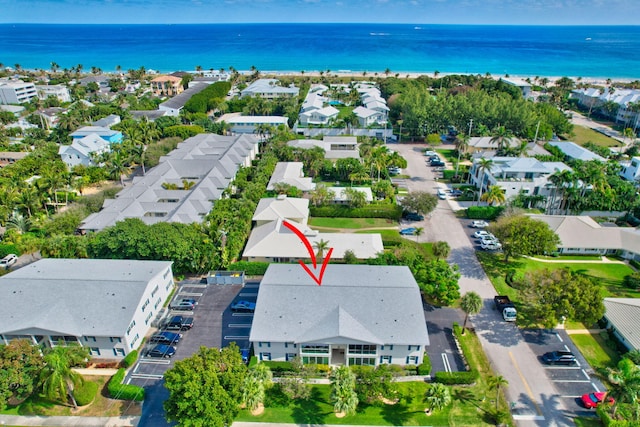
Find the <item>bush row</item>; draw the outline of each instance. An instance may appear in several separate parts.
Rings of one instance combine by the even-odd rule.
[[[250,276],[259,276],[264,275],[270,263],[262,262],[239,261],[229,265],[228,270],[231,271],[244,271],[245,275]]]
[[[133,350],[123,359],[121,363],[122,367],[127,368],[133,365],[136,361],[138,357],[138,352],[137,350]]]
[[[84,406],[90,404],[94,399],[97,393],[98,388],[98,384],[90,381],[85,381],[83,384],[77,387],[73,390],[73,394],[75,399],[78,406]]]
[[[435,373],[434,381],[440,383],[448,385],[470,384],[474,384],[479,377],[479,373],[475,370],[459,372],[445,372],[441,371]]]
[[[231,82],[217,82],[210,85],[199,93],[193,95],[185,104],[184,109],[189,112],[194,113],[206,113],[216,107],[218,101],[225,98],[231,88]]]
[[[504,206],[470,206],[466,211],[467,217],[471,219],[478,219],[493,220],[497,218],[501,214],[504,209]]]
[[[110,380],[107,386],[110,398],[125,400],[143,401],[145,397],[145,392],[144,388],[135,385],[127,384],[121,384],[125,376],[125,368],[120,368],[114,376]]]
[[[12,244],[0,244],[0,258],[2,258],[9,254],[15,254],[19,255],[20,253],[17,248],[16,245]]]
[[[381,218],[399,220],[402,214],[402,207],[395,205],[370,205],[360,208],[350,208],[346,206],[337,205],[335,206],[310,207],[310,216],[315,217],[331,217],[354,218]]]
[[[425,375],[430,375],[431,369],[432,369],[432,365],[429,357],[427,353],[425,352],[423,357],[423,363],[417,367],[417,374],[427,376]]]

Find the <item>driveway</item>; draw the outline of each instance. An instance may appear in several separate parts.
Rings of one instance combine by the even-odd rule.
[[[459,265],[461,276],[459,283],[461,294],[471,291],[477,292],[484,301],[482,311],[471,319],[476,332],[494,370],[508,381],[509,385],[506,389],[507,399],[511,402],[512,412],[519,426],[573,426],[572,416],[575,406],[562,399],[553,382],[548,379],[545,369],[538,360],[537,355],[525,340],[521,332],[515,325],[505,322],[494,308],[493,299],[496,293],[475,255],[475,249],[469,237],[473,230],[464,226],[459,219],[455,217],[448,200],[439,200],[437,208],[430,217],[422,222],[425,232],[421,238],[425,241],[447,241],[451,249],[448,261]],[[390,147],[397,151],[407,159],[408,165],[405,172],[412,177],[406,181],[410,191],[425,191],[435,194],[438,188],[443,188],[447,186],[435,180],[432,170],[426,164],[422,152],[426,149],[426,145],[402,144],[394,144]]]

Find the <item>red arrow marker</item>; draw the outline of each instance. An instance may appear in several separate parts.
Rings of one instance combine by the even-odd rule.
[[[332,254],[333,248],[329,248],[326,256],[324,259],[321,267],[319,276],[316,276],[312,270],[301,260],[299,260],[299,263],[307,273],[319,286],[321,285],[326,267],[328,265],[330,258]],[[316,257],[310,242],[304,234],[292,224],[287,221],[283,221],[283,225],[284,225],[292,231],[299,237],[309,253],[313,264],[313,268],[316,269],[317,265]]]

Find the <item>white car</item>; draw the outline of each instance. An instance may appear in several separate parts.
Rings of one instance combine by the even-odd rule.
[[[488,226],[489,225],[488,222],[487,222],[483,220],[473,220],[470,226],[473,228],[484,228]]]
[[[492,241],[488,242],[482,241],[480,247],[484,250],[498,250],[502,248],[502,244],[496,241]]]
[[[9,268],[9,267],[16,263],[18,259],[18,256],[14,254],[9,254],[0,260],[0,268],[10,269]]]
[[[480,239],[484,236],[493,236],[492,234],[487,231],[483,230],[478,230],[480,231],[476,231],[473,235],[476,239]]]
[[[481,243],[486,243],[490,242],[499,243],[499,241],[494,235],[489,233],[488,235],[484,235],[479,239]]]
[[[436,152],[432,151],[428,150],[430,151],[425,151],[424,156],[430,157],[433,156],[437,156],[438,154]]]

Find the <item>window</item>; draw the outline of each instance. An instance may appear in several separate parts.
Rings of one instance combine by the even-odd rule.
[[[100,349],[97,347],[91,347],[90,350],[90,355],[95,356],[100,356]]]
[[[418,364],[418,360],[419,360],[418,356],[407,356],[406,361],[406,363],[407,365],[412,364]]]
[[[123,348],[114,348],[113,350],[114,356],[125,356],[125,352]]]
[[[304,364],[321,364],[328,365],[328,357],[320,356],[303,356],[302,360]]]
[[[139,338],[139,334],[136,334],[132,341],[130,345],[130,348],[133,349],[136,342]]]
[[[143,304],[141,308],[142,310],[142,312],[144,312],[146,308],[149,304],[149,302],[150,302],[148,298],[147,299],[144,304]]]
[[[386,345],[386,349],[389,351],[393,351],[393,347],[395,346],[392,345]],[[385,345],[382,345],[380,348],[380,350],[385,350]]]
[[[120,337],[110,337],[110,342],[115,343],[113,342],[117,343],[121,343],[122,341]]]
[[[95,342],[96,342],[96,337],[94,336],[85,336],[84,339],[85,342],[90,342],[88,341]]]
[[[127,330],[127,334],[128,336],[131,330],[136,325],[135,320],[133,320],[129,326]]]
[[[361,345],[357,344],[359,345],[349,345],[349,353],[352,354],[376,354],[376,346],[374,345]]]
[[[154,309],[157,309],[158,307],[161,303],[161,298],[158,298],[154,305]]]
[[[292,361],[297,355],[298,354],[292,353],[287,353],[286,356],[286,361]]]
[[[145,320],[145,325],[148,325],[150,319],[151,319],[153,312],[149,312]]]
[[[301,351],[304,353],[318,353],[325,354],[329,352],[329,346],[327,345],[303,345]]]
[[[348,363],[351,367],[351,365],[357,365],[374,366],[375,364],[375,358],[361,357],[351,357],[348,359]]]
[[[156,293],[157,293],[159,289],[159,285],[156,285],[151,294],[151,297],[154,297]]]
[[[270,348],[270,342],[259,342],[258,345],[258,347],[265,347]]]
[[[290,346],[295,349],[296,347],[297,349],[297,345],[298,344],[294,343],[285,342],[285,348],[289,348],[289,346]]]
[[[420,346],[415,346],[409,345],[408,347],[408,351],[410,351],[414,350],[418,351],[420,350]]]
[[[264,352],[260,353],[260,360],[263,361],[270,361],[271,359],[271,353],[267,352]]]
[[[163,273],[163,277],[165,280],[168,276],[170,272],[170,270],[168,269]]]
[[[380,356],[380,363],[383,364],[391,364],[392,362],[392,356]]]

